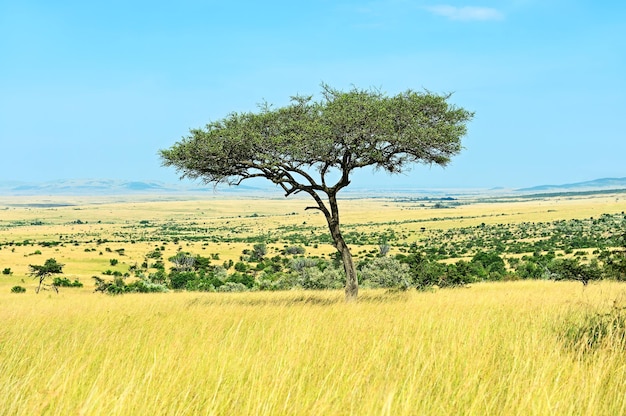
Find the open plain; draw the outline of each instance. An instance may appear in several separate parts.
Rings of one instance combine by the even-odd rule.
[[[125,273],[158,246],[166,259],[181,250],[213,258],[216,263],[237,259],[257,241],[266,241],[271,255],[291,244],[303,244],[308,256],[329,257],[332,253],[321,213],[303,209],[311,203],[303,199],[226,198],[206,196],[181,200],[147,197],[133,199],[62,197],[39,198],[3,197],[0,201],[0,269],[11,269],[0,277],[0,415],[131,414],[436,414],[616,415],[626,413],[623,323],[626,287],[616,281],[600,281],[584,286],[579,282],[539,280],[476,283],[465,287],[428,291],[392,292],[362,289],[358,304],[345,304],[341,291],[292,291],[233,293],[176,292],[111,296],[93,292],[92,277],[108,269]],[[352,252],[363,260],[384,240],[394,254],[414,245],[427,249],[429,244],[442,244],[446,232],[457,230],[452,238],[461,241],[462,230],[529,224],[548,229],[559,221],[594,221],[605,216],[624,216],[626,198],[620,193],[495,200],[390,198],[346,199],[340,202],[345,233],[351,235]],[[50,257],[64,264],[64,275],[85,285],[35,294],[36,283],[28,273],[30,264],[41,264]],[[571,334],[595,316],[612,316],[615,322],[604,327],[609,332],[591,348],[590,334],[577,339]],[[474,247],[463,253],[462,248],[446,249],[449,260],[472,255]],[[15,284],[26,288],[26,293],[10,293]],[[527,237],[529,245],[540,237]],[[623,228],[604,232],[624,233]]]

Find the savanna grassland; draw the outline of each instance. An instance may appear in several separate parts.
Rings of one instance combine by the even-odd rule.
[[[0,277],[0,415],[131,414],[433,414],[563,414],[613,415],[626,413],[624,339],[626,332],[626,285],[616,280],[597,280],[584,285],[579,282],[530,279],[478,282],[449,289],[395,292],[363,288],[357,304],[345,304],[342,291],[289,290],[224,293],[180,291],[112,296],[93,292],[92,276],[111,270],[126,273],[158,247],[165,259],[181,251],[202,255],[217,263],[240,260],[243,252],[262,240],[272,256],[291,245],[304,246],[307,255],[330,258],[333,250],[325,240],[324,220],[317,213],[305,210],[308,200],[199,198],[184,201],[143,198],[131,200],[57,197],[44,201],[18,197],[0,200],[0,270],[11,269]],[[621,194],[492,201],[463,200],[349,199],[341,201],[345,233],[350,235],[355,256],[364,261],[374,256],[382,241],[390,246],[390,255],[408,253],[416,247],[447,262],[473,256],[481,247],[504,245],[499,252],[507,259],[546,249],[545,244],[555,244],[556,255],[591,259],[592,251],[614,244],[612,236],[622,233],[626,201]],[[28,273],[28,264],[41,264],[52,256],[64,265],[64,276],[82,282],[84,287],[34,293],[36,283]],[[10,293],[14,285],[24,286],[26,293]],[[550,240],[557,232],[571,237]]]

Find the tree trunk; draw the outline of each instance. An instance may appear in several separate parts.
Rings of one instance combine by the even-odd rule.
[[[329,225],[330,230],[335,246],[341,255],[342,261],[346,275],[345,296],[347,302],[352,302],[357,300],[358,294],[358,280],[356,270],[351,253],[341,234],[338,221],[332,221]]]
[[[341,249],[339,249],[342,257],[344,268],[346,275],[345,296],[347,302],[352,302],[357,300],[358,294],[358,279],[355,266],[353,260],[351,253],[348,247],[345,243],[342,237],[341,242]]]
[[[324,213],[334,244],[341,256],[346,276],[345,293],[346,302],[352,302],[357,300],[358,294],[358,279],[355,266],[353,260],[352,255],[342,235],[340,230],[339,213],[336,193],[339,188],[334,188],[325,190],[328,197],[330,211],[326,206],[322,200],[313,190],[308,193],[317,201],[319,207],[310,207],[313,209],[318,209]]]

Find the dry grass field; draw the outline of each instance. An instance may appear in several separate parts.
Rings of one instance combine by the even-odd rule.
[[[395,295],[366,290],[358,304],[345,304],[341,292],[296,292],[225,294],[174,293],[146,295],[134,294],[115,297],[64,290],[60,295],[0,295],[0,394],[4,400],[0,415],[53,415],[216,414],[268,415],[273,414],[392,415],[427,414],[617,415],[626,413],[626,361],[623,350],[608,344],[588,354],[565,346],[562,325],[587,310],[606,307],[624,295],[623,285],[605,282],[583,287],[578,282],[536,282],[480,283],[469,288],[442,290],[432,293],[407,292]]]
[[[344,304],[342,292],[285,291],[229,294],[182,292],[112,296],[94,293],[90,277],[107,269],[125,271],[156,246],[166,247],[166,258],[181,249],[202,255],[219,254],[220,261],[237,258],[250,244],[242,242],[212,242],[197,237],[200,233],[241,236],[280,233],[306,225],[312,234],[325,232],[321,214],[304,210],[308,200],[203,198],[188,200],[132,200],[56,197],[44,201],[27,198],[3,198],[0,202],[0,269],[10,268],[13,274],[0,276],[0,415],[182,415],[279,414],[370,415],[514,414],[519,415],[626,415],[626,362],[622,332],[609,333],[593,351],[567,344],[567,329],[585,321],[586,313],[602,314],[620,310],[626,302],[626,286],[605,281],[584,286],[579,282],[525,281],[475,284],[470,287],[423,292],[390,293],[363,289],[358,304]],[[342,200],[345,227],[361,230],[393,229],[403,241],[419,240],[426,230],[490,223],[507,223],[582,218],[626,211],[626,201],[620,195],[492,203],[470,203],[439,210],[417,202],[386,199]],[[61,288],[60,292],[34,293],[35,282],[28,274],[28,264],[41,264],[52,256],[65,265],[65,276],[83,281],[84,288]],[[330,245],[307,246],[307,254],[329,254]],[[170,224],[183,229],[179,241],[163,233]],[[17,283],[27,288],[24,294],[9,293]],[[63,241],[47,248],[39,242]],[[118,265],[110,266],[110,258],[120,259]]]

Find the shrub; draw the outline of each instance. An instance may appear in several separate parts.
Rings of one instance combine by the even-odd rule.
[[[285,250],[284,250],[286,254],[295,255],[301,255],[305,254],[306,251],[304,247],[292,245],[285,248]]]
[[[228,277],[225,282],[226,283],[235,283],[244,285],[246,288],[250,288],[254,287],[255,283],[255,280],[253,276],[243,273],[234,273]]]
[[[323,290],[339,289],[343,287],[345,282],[345,275],[343,271],[332,267],[327,267],[322,270],[318,267],[307,267],[299,271],[300,277],[300,284],[304,289]]]
[[[474,268],[477,273],[481,278],[493,280],[500,280],[506,272],[505,262],[496,251],[486,252],[480,251],[472,258],[471,263],[474,266],[479,266]]]
[[[113,280],[107,281],[97,276],[93,276],[93,278],[96,282],[96,291],[113,295],[128,293],[144,293],[167,292],[167,288],[163,285],[143,280],[139,280],[126,284],[123,278],[119,277],[115,277]]]
[[[395,258],[385,257],[379,257],[368,263],[361,268],[361,275],[364,285],[368,285],[375,288],[385,288],[401,290],[407,290],[411,285],[411,277],[408,265],[401,262]]]
[[[11,268],[4,268],[2,272],[3,275],[11,275],[12,273]]]
[[[198,276],[196,272],[190,271],[172,271],[169,276],[170,282],[170,287],[173,289],[183,289],[187,286],[188,282],[197,279]]]
[[[253,251],[251,256],[251,260],[254,261],[261,261],[267,253],[267,246],[263,243],[258,243],[253,246]]]
[[[76,279],[72,282],[67,278],[55,277],[53,280],[53,286],[62,287],[83,287],[82,283]]]
[[[26,291],[26,289],[24,287],[20,286],[15,286],[11,288],[11,293],[25,293]]]

